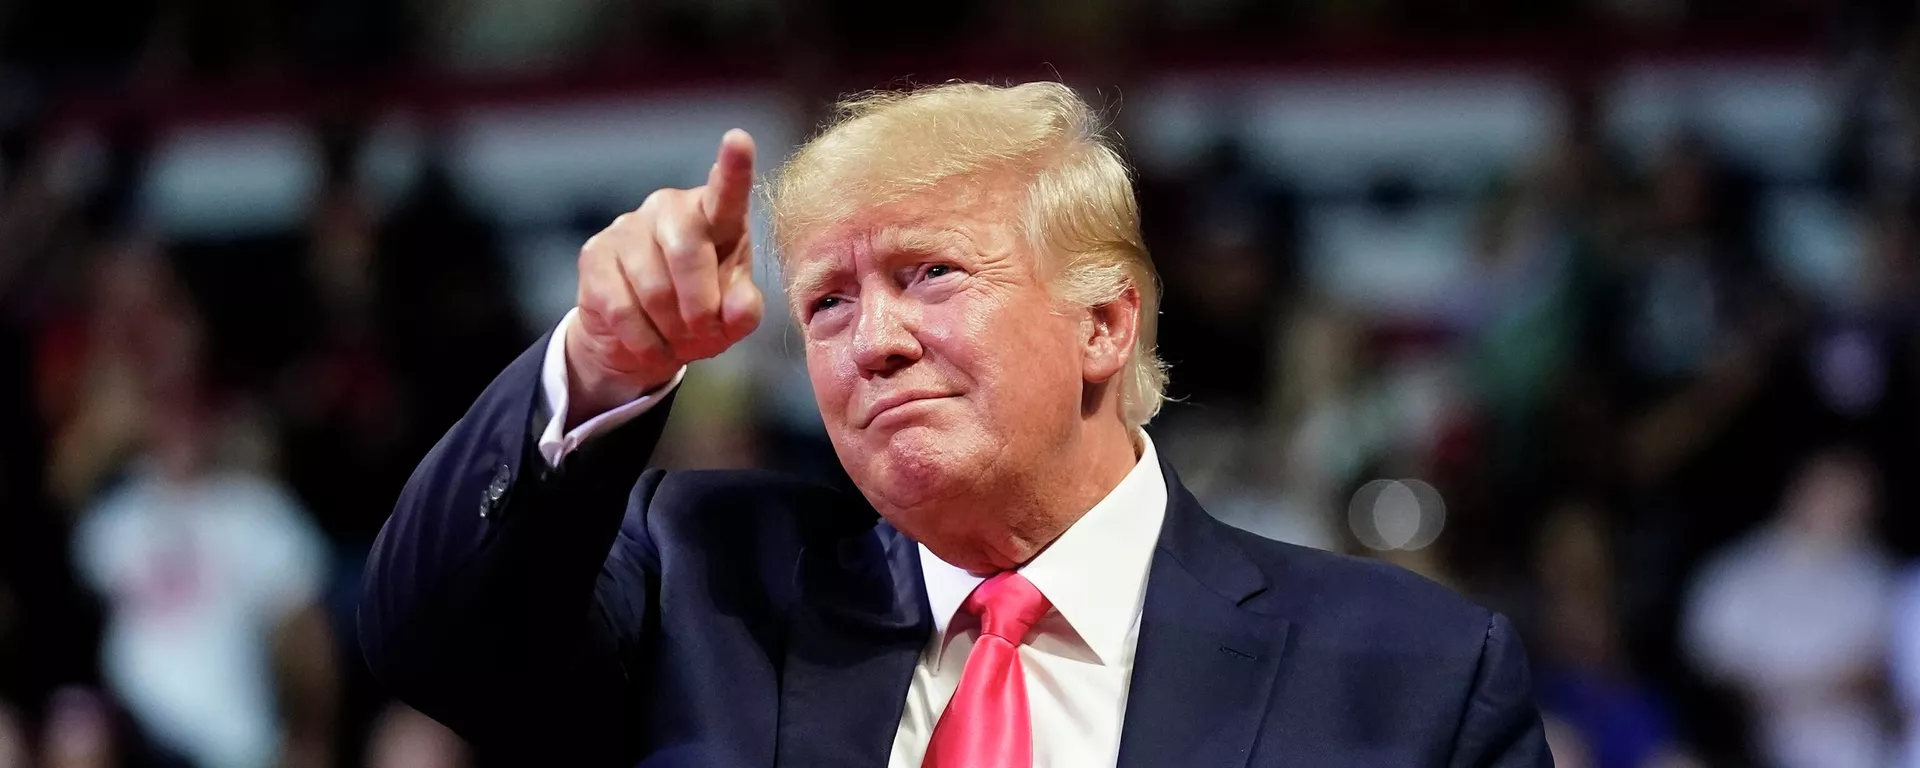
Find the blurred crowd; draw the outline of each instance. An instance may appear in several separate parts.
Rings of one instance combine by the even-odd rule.
[[[1840,142],[1810,183],[1843,205],[1862,254],[1823,291],[1782,272],[1764,237],[1763,180],[1697,133],[1676,132],[1645,165],[1624,161],[1599,126],[1587,81],[1561,81],[1572,115],[1546,154],[1472,192],[1468,279],[1438,309],[1386,317],[1356,309],[1317,285],[1302,253],[1304,195],[1224,139],[1181,173],[1142,169],[1146,233],[1166,287],[1160,335],[1176,399],[1150,429],[1209,508],[1230,522],[1289,541],[1390,559],[1507,611],[1525,631],[1556,757],[1566,766],[1920,767],[1920,248],[1920,34],[1913,2],[1650,0],[1312,0],[1290,4],[1225,0],[875,2],[528,0],[61,0],[0,7],[0,766],[457,766],[471,763],[456,737],[384,696],[362,667],[351,633],[361,560],[413,466],[495,373],[553,323],[518,299],[500,224],[476,208],[436,153],[402,201],[375,205],[363,181],[366,90],[538,73],[655,72],[696,79],[767,61],[807,106],[887,62],[1006,57],[1045,44],[1069,76],[1122,85],[1166,51],[1218,48],[1260,57],[1349,44],[1379,51],[1449,40],[1592,45],[1598,31],[1640,39],[1792,39],[1811,46],[1849,91]],[[141,209],[159,105],[243,97],[257,86],[309,100],[321,174],[300,227],[230,238],[168,238]],[[721,365],[689,380],[658,462],[678,466],[770,465],[842,483],[800,381],[764,368]],[[55,170],[61,120],[85,120],[107,146],[94,182],[76,186]],[[1384,171],[1357,202],[1388,220],[1433,193]],[[750,354],[777,356],[786,327],[774,321]]]

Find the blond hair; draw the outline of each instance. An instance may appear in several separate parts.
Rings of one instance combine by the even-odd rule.
[[[852,215],[858,207],[889,204],[926,192],[945,182],[1013,172],[1024,180],[1024,200],[1018,205],[1023,233],[1034,253],[1051,255],[1056,268],[1051,285],[1058,300],[1090,308],[1117,300],[1129,285],[1139,293],[1140,307],[1133,356],[1120,380],[1121,414],[1132,427],[1146,424],[1158,411],[1165,398],[1168,371],[1155,349],[1159,291],[1156,272],[1140,234],[1139,213],[1128,168],[1102,128],[1100,116],[1072,90],[1060,83],[1040,82],[1007,87],[959,82],[911,90],[866,93],[842,101],[825,129],[795,152],[768,187],[774,241],[783,261],[799,233]]]

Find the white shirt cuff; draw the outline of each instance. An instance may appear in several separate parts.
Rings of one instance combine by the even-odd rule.
[[[611,430],[645,413],[679,385],[687,371],[684,366],[664,385],[627,403],[597,415],[563,434],[564,424],[569,405],[569,386],[565,353],[565,339],[569,325],[577,322],[578,309],[574,308],[563,318],[552,335],[545,354],[542,370],[543,396],[550,416],[537,441],[537,448],[550,466],[557,468],[563,458],[591,437]]]

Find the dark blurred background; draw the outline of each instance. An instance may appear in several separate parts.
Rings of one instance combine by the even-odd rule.
[[[0,5],[0,766],[472,766],[456,738],[386,698],[363,669],[351,633],[363,556],[413,465],[492,376],[570,307],[578,243],[655,187],[699,184],[724,128],[749,128],[771,162],[802,140],[839,93],[917,81],[1064,79],[1107,108],[1138,171],[1149,242],[1166,286],[1162,339],[1178,398],[1150,428],[1209,509],[1237,525],[1290,541],[1393,560],[1510,613],[1524,629],[1561,766],[1920,766],[1920,318],[1920,5],[1908,0],[954,0],[18,0]],[[831,479],[837,471],[780,305],[754,338],[689,375],[657,462],[669,466],[773,466]]]

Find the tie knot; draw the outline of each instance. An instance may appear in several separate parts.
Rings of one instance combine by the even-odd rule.
[[[999,636],[1016,645],[1021,644],[1028,632],[1051,608],[1051,604],[1038,588],[1017,572],[1005,571],[991,577],[976,587],[963,604],[963,609],[980,619],[983,633]]]

